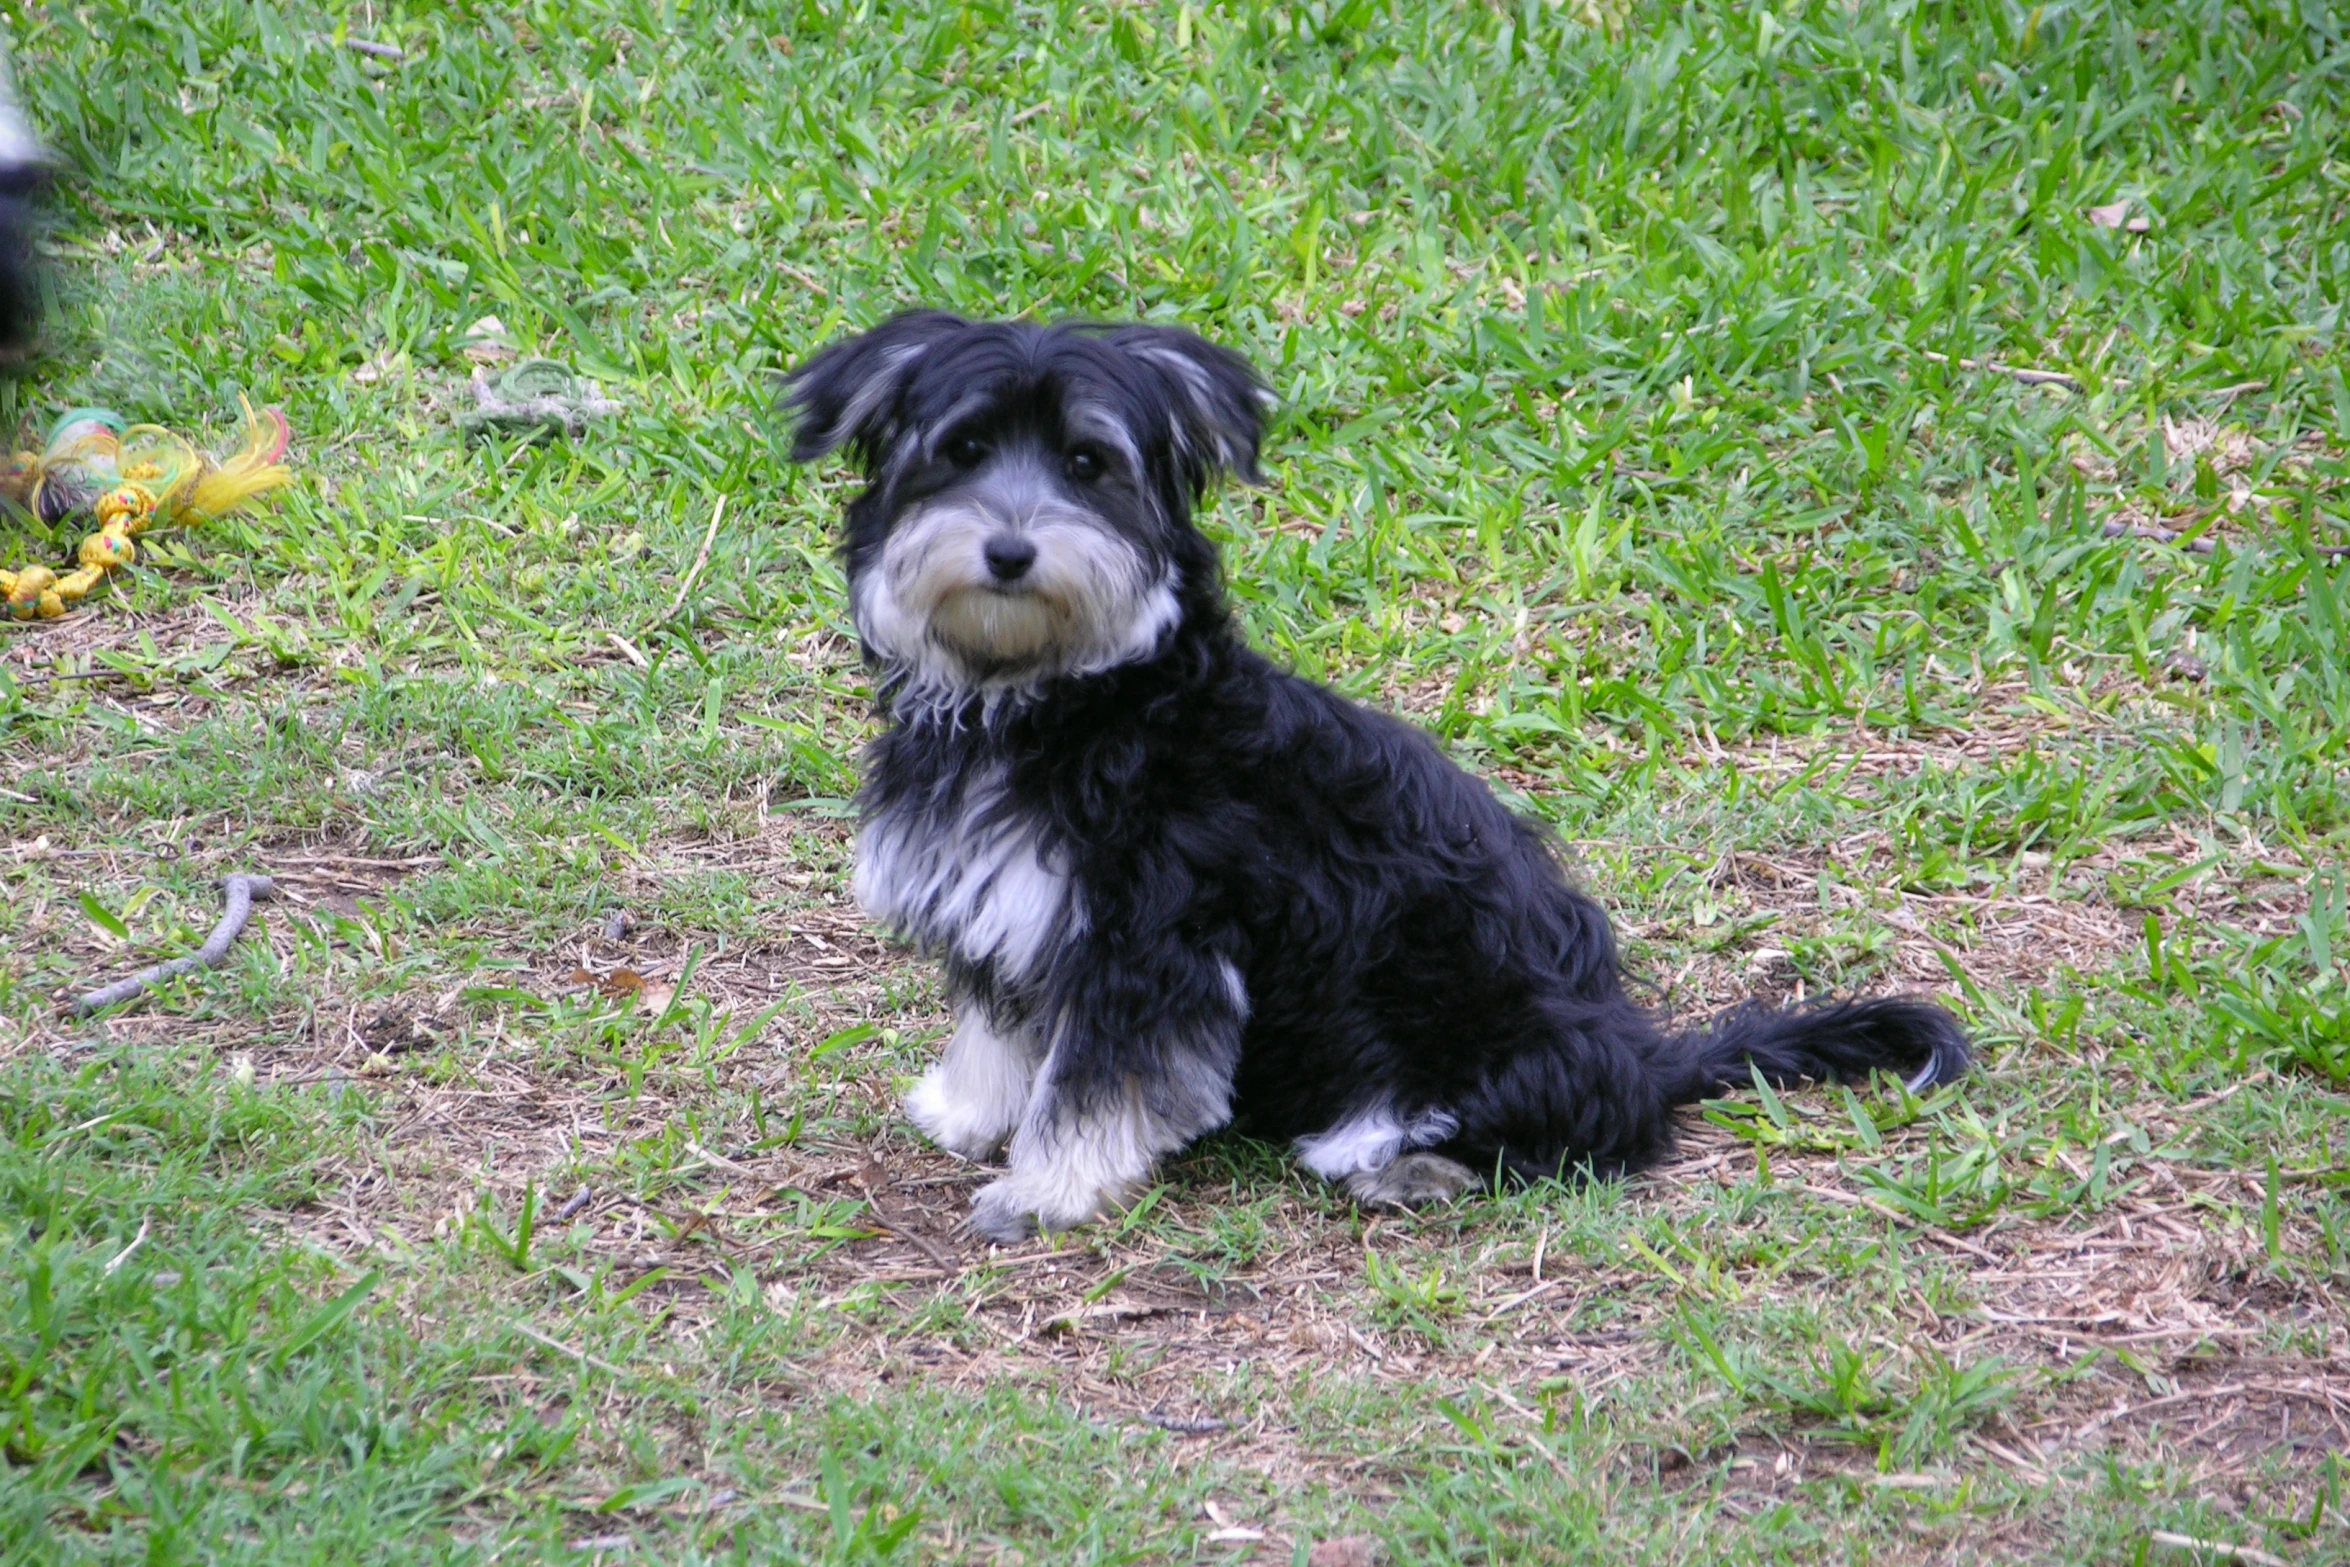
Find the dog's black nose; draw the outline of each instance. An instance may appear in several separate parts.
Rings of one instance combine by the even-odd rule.
[[[1027,539],[1012,535],[998,535],[988,539],[983,548],[983,555],[992,576],[999,582],[1013,582],[1023,577],[1034,563],[1037,553],[1035,545]]]

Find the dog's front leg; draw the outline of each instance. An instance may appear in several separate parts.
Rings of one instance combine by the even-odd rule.
[[[1157,1161],[1228,1121],[1242,1017],[1236,979],[1218,977],[1212,987],[1179,986],[1146,1024],[1133,1008],[1086,1005],[1086,997],[1057,1010],[1046,1025],[1051,1048],[1010,1146],[1009,1174],[979,1191],[971,1226],[990,1239],[1007,1242],[1101,1218],[1123,1206],[1146,1188]]]
[[[908,1095],[905,1106],[909,1119],[940,1148],[968,1160],[981,1161],[994,1157],[1019,1125],[1031,1098],[1041,1058],[1032,1024],[1000,1022],[975,998],[957,1002],[958,1024],[942,1058]]]

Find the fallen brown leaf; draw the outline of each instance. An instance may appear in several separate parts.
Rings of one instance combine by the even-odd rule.
[[[574,968],[567,977],[567,987],[573,990],[588,990],[608,999],[633,1002],[635,1010],[657,1015],[668,1008],[676,993],[675,983],[648,979],[633,969],[619,968],[600,975],[585,968]]]
[[[574,968],[568,977],[568,983],[572,988],[592,989],[609,998],[620,999],[636,996],[646,989],[646,982],[642,975],[631,969],[621,968],[599,975],[584,968]]]

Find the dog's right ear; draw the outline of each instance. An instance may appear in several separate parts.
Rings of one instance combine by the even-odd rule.
[[[967,328],[967,321],[948,312],[931,310],[900,313],[865,334],[832,343],[788,374],[786,401],[796,417],[791,459],[805,462],[844,446],[869,475],[881,466],[908,424],[903,406],[905,390],[922,357],[941,342]]]

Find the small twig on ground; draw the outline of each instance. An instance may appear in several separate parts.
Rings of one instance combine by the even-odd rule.
[[[729,1170],[738,1175],[758,1179],[757,1173],[739,1162],[704,1146],[700,1142],[689,1139],[686,1144],[688,1150],[712,1165]]]
[[[2163,543],[2172,543],[2180,540],[2182,536],[2178,531],[2154,525],[2135,525],[2120,521],[2109,521],[2103,525],[2103,536],[2111,538],[2128,536]],[[2201,535],[2188,540],[2181,546],[2199,554],[2210,554],[2216,549],[2216,541],[2208,535]]]
[[[1869,1197],[1819,1185],[1790,1182],[1787,1189],[1841,1204],[1862,1208],[1930,1240],[1966,1252],[1996,1267],[2005,1267],[2004,1260],[1983,1248],[1928,1222],[1907,1214]]]
[[[398,46],[347,36],[339,40],[341,46],[353,52],[374,58],[393,62],[404,61],[407,57],[404,49]],[[339,41],[327,35],[315,34],[317,41],[331,45]]]
[[[2047,1470],[2015,1449],[1985,1436],[1975,1438],[1982,1446],[2032,1484],[2046,1484],[2048,1479]]]
[[[142,1216],[142,1222],[134,1238],[103,1267],[103,1276],[112,1276],[138,1250],[148,1237],[150,1229],[151,1215]]]
[[[2234,1383],[2221,1386],[2191,1389],[2121,1406],[2093,1418],[2072,1435],[2072,1443],[2076,1446],[2092,1435],[2116,1421],[2180,1403],[2194,1401],[2213,1402],[2221,1398],[2239,1395],[2251,1389],[2250,1383]]]
[[[2255,1073],[2213,1093],[2198,1098],[2178,1108],[2174,1114],[2182,1118],[2210,1108],[2231,1098],[2244,1089],[2255,1086],[2272,1076],[2271,1069],[2263,1068]]]
[[[2177,1550],[2200,1553],[2218,1561],[2231,1561],[2249,1563],[2256,1567],[2288,1567],[2282,1558],[2255,1547],[2202,1539],[2170,1531],[2154,1530],[2149,1537],[2152,1543]]]
[[[776,262],[774,268],[792,278],[821,298],[829,300],[832,294],[823,284],[803,269],[788,263]]]
[[[373,869],[402,869],[443,863],[445,856],[438,854],[420,855],[397,858],[362,857],[328,853],[281,852],[273,854],[273,858],[286,862],[308,865],[355,867]]]
[[[1920,350],[1924,358],[1967,370],[1986,371],[2007,376],[2025,385],[2057,385],[2077,393],[2085,390],[2079,380],[2068,373],[2013,366],[1991,360],[1955,359],[1934,351]]]
[[[832,1504],[820,1499],[785,1491],[779,1491],[758,1500],[765,1502],[821,1513],[830,1513]]]
[[[676,616],[685,604],[693,584],[706,565],[726,504],[727,497],[721,494],[713,509],[713,513],[696,555],[673,600],[656,624],[668,621]]]
[[[1508,1298],[1497,1305],[1482,1318],[1483,1322],[1489,1323],[1531,1301],[1563,1287],[1565,1280],[1553,1280],[1542,1283]]]
[[[2208,534],[2187,538],[2179,531],[2157,525],[2133,524],[2117,520],[2105,522],[2101,531],[2106,538],[2131,537],[2162,543],[2175,543],[2197,554],[2212,554],[2216,547],[2216,540]],[[2330,558],[2350,557],[2350,545],[2312,544],[2310,548],[2314,554]]]
[[[889,1231],[921,1252],[937,1266],[958,1274],[961,1270],[957,1259],[925,1234],[898,1210],[895,1202],[889,1198],[889,1179],[883,1166],[877,1160],[867,1163],[855,1178],[865,1191],[871,1208]]]
[[[271,897],[275,883],[267,876],[236,874],[225,878],[226,908],[220,922],[195,954],[154,965],[127,978],[88,993],[73,1004],[72,1015],[83,1018],[136,997],[154,985],[197,969],[218,966],[247,922],[253,899]]]
[[[608,1362],[568,1345],[537,1330],[525,1323],[517,1320],[509,1323],[515,1330],[535,1342],[570,1358],[579,1363],[605,1372],[616,1377],[624,1377],[628,1374]]]

